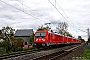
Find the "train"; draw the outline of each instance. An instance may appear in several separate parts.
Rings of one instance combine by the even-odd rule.
[[[54,33],[48,30],[44,30],[40,29],[36,31],[34,37],[34,45],[37,47],[47,47],[59,45],[74,44],[78,44],[81,43],[81,40],[70,37],[67,37],[67,36]]]

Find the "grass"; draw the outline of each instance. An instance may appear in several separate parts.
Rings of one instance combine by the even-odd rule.
[[[85,49],[84,52],[85,53],[81,56],[84,57],[85,59],[89,59],[90,60],[90,49]]]

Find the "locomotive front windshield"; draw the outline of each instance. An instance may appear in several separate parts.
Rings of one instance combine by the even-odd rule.
[[[36,38],[44,38],[46,34],[45,32],[38,32],[35,34]]]

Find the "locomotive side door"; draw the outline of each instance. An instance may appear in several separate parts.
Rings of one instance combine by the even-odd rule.
[[[49,36],[49,42],[52,43],[52,34],[50,32],[48,38]]]

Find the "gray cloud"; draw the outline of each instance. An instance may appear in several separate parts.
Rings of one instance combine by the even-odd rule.
[[[58,8],[58,10],[63,14],[63,16],[62,15],[60,15],[60,13],[57,12],[56,9],[49,3],[48,0],[38,0],[37,2],[36,0],[28,0],[26,1],[26,0],[19,0],[17,1],[17,0],[1,0],[21,10],[21,11],[20,11],[0,1],[0,28],[2,28],[3,26],[7,26],[7,25],[12,27],[16,29],[27,29],[27,28],[33,28],[35,31],[40,25],[43,25],[45,23],[49,22],[52,23],[52,28],[54,31],[56,28],[55,28],[59,22],[64,22],[64,21],[68,23],[69,27],[68,27],[68,30],[70,33],[77,37],[79,35],[83,36],[83,38],[88,38],[86,37],[86,33],[83,34],[83,32],[78,30],[79,29],[86,31],[87,28],[90,28],[90,20],[89,19],[90,19],[90,9],[89,8],[90,8],[90,0],[85,1],[85,0],[57,0],[58,3],[59,3],[63,10],[64,10],[64,12],[61,9],[58,5],[55,6]],[[21,3],[22,3],[28,6],[28,7],[30,7],[30,8],[27,8],[26,6],[23,5]],[[55,4],[55,2],[51,0],[50,0],[53,4]],[[24,12],[28,13],[28,14],[25,14]],[[64,13],[65,12],[67,14],[67,16]],[[78,31],[78,34],[75,32]],[[20,1],[21,3],[17,2]],[[67,18],[67,16],[70,18]],[[21,12],[24,11],[24,12]],[[30,9],[30,8],[32,8]],[[65,16],[63,17],[63,16]],[[71,25],[73,25],[71,26]],[[73,28],[73,27],[75,27]],[[65,18],[64,17],[65,17]]]

